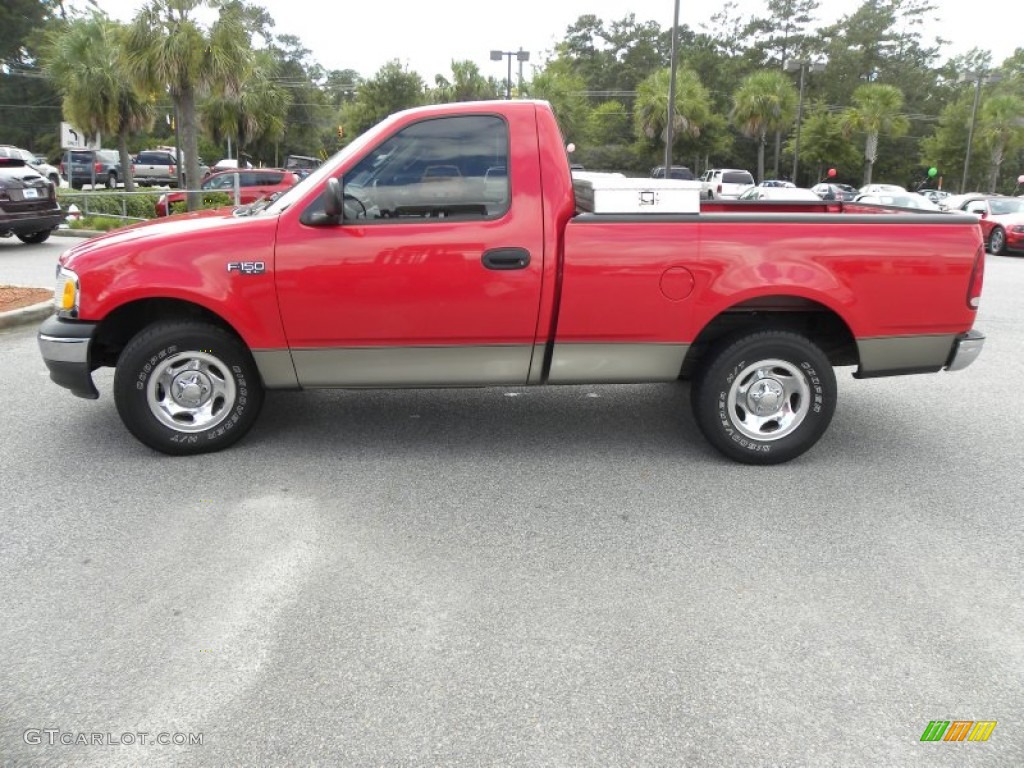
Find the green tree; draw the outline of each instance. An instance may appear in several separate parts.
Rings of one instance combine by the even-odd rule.
[[[837,171],[837,179],[845,179],[851,176],[851,170],[859,164],[859,154],[844,133],[841,115],[831,112],[823,101],[817,101],[805,114],[801,129],[801,166],[806,169],[809,165],[815,169],[810,181],[797,179],[791,180],[798,185],[810,186],[827,178],[827,169],[834,167]],[[787,144],[786,150],[791,154],[795,151],[795,140],[790,140]]]
[[[584,135],[586,143],[591,146],[604,146],[626,144],[631,140],[630,116],[625,106],[619,101],[612,100],[603,102],[591,111],[587,119]]]
[[[768,134],[791,124],[796,110],[797,94],[793,85],[783,73],[772,70],[763,70],[747,76],[735,94],[730,118],[744,135],[754,139],[757,145],[757,177],[759,181],[764,179],[764,153]]]
[[[453,60],[451,64],[452,76],[451,80],[439,74],[435,76],[435,87],[431,92],[431,100],[435,103],[444,103],[499,99],[499,83],[493,78],[486,78],[481,74],[478,66],[473,62],[468,60],[458,61]]]
[[[535,75],[527,90],[530,96],[549,101],[558,121],[564,138],[567,142],[576,143],[584,140],[587,122],[591,109],[586,94],[586,85],[582,76],[576,73],[570,63],[563,59],[556,59],[549,62],[542,72]]]
[[[362,83],[354,100],[342,108],[343,122],[347,138],[356,136],[395,112],[423,104],[425,96],[423,81],[417,73],[406,70],[397,59],[384,64],[374,77]]]
[[[1004,93],[990,97],[982,107],[978,133],[983,143],[989,149],[990,163],[990,170],[987,184],[989,193],[995,193],[998,182],[1000,171],[1007,154],[1024,145],[1024,100],[1014,94]]]
[[[239,4],[213,5],[213,0],[150,0],[133,19],[127,39],[128,59],[136,76],[136,82],[158,92],[167,90],[177,110],[187,179],[200,179],[197,122],[197,100],[212,90],[232,98],[242,90],[244,74],[250,71],[251,50],[245,14]],[[218,17],[209,28],[204,28],[193,14],[203,7],[218,7]],[[199,208],[201,195],[193,191],[189,196],[189,209]]]
[[[200,115],[204,126],[215,142],[219,143],[227,139],[234,140],[240,158],[243,149],[262,139],[277,143],[283,138],[292,95],[276,82],[277,64],[272,51],[258,51],[246,64],[246,69],[242,77],[246,87],[240,91],[220,91],[212,94],[200,107]]]
[[[677,71],[675,99],[672,110],[673,146],[670,151],[674,156],[675,146],[678,142],[688,143],[700,137],[702,129],[711,120],[710,97],[694,71],[683,68]],[[666,68],[655,72],[642,82],[638,89],[634,111],[634,125],[637,137],[649,140],[659,139],[663,148],[668,138],[670,70]]]
[[[102,15],[94,14],[68,23],[49,33],[43,55],[44,70],[63,97],[63,110],[69,121],[91,134],[116,135],[126,191],[134,190],[128,146],[129,137],[151,124],[153,115],[152,104],[147,95],[138,89],[132,81],[124,47],[126,28]]]
[[[871,184],[873,168],[878,156],[879,137],[884,134],[896,137],[904,135],[909,128],[909,120],[902,114],[903,100],[903,93],[895,86],[873,83],[859,86],[854,92],[852,98],[854,105],[846,110],[843,117],[844,129],[848,135],[855,132],[865,134],[864,160],[864,185]]]
[[[961,180],[973,101],[973,92],[963,92],[958,99],[947,104],[939,116],[932,134],[925,137],[920,141],[920,164],[925,167],[935,167],[942,170],[948,180],[946,185],[959,184]],[[972,189],[981,187],[980,179],[979,164],[974,164],[972,178],[967,180],[967,186]]]

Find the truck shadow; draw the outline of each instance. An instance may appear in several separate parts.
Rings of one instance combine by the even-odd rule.
[[[538,451],[561,455],[594,451],[662,453],[693,459],[718,457],[701,437],[690,412],[688,383],[639,385],[407,390],[331,390],[269,393],[254,431],[242,441],[267,447],[277,445],[288,453],[329,451],[339,455],[364,455],[375,452],[420,454],[440,451],[462,455],[498,454],[511,460],[526,455],[536,458]]]

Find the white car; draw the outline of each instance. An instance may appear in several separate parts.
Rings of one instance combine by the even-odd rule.
[[[812,201],[820,203],[822,199],[812,190],[803,188],[774,186],[766,187],[756,186],[748,189],[739,196],[739,200],[799,201]]]
[[[0,145],[0,157],[6,157],[17,158],[23,160],[25,164],[53,183],[57,187],[61,187],[61,178],[59,169],[47,163],[38,163],[35,155],[29,151],[10,145]]]
[[[701,176],[702,192],[702,197],[709,200],[724,198],[737,198],[749,187],[754,186],[755,180],[749,171],[738,169],[709,169]]]
[[[905,195],[909,192],[902,186],[890,184],[873,184],[862,186],[858,191],[861,195],[887,194],[890,195],[894,194]]]
[[[861,203],[869,203],[930,211],[941,211],[940,207],[925,197],[905,191],[901,193],[880,193],[859,195],[854,202]]]

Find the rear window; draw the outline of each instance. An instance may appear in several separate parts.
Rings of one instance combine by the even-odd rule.
[[[244,172],[240,174],[240,186],[256,186],[273,185],[282,184],[284,177],[284,173],[266,173]]]
[[[164,165],[168,165],[172,164],[172,160],[170,156],[161,152],[140,152],[137,158],[137,163],[141,164]]]
[[[722,180],[723,183],[736,184],[752,185],[754,182],[752,175],[748,172],[737,172],[727,172],[723,173]]]

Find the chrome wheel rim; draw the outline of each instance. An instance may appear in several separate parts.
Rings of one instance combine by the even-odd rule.
[[[1001,229],[997,229],[993,231],[990,240],[990,249],[993,253],[997,253],[1002,249],[1004,236]]]
[[[172,355],[155,365],[147,384],[147,403],[152,414],[164,425],[176,431],[190,433],[200,432],[216,426],[230,414],[236,400],[237,391],[234,379],[228,366],[211,354],[197,351],[189,351]]]
[[[778,359],[766,359],[747,366],[734,379],[729,390],[727,400],[727,414],[732,425],[744,436],[760,441],[773,441],[781,439],[794,432],[804,421],[810,409],[810,387],[806,376],[792,363]]]

